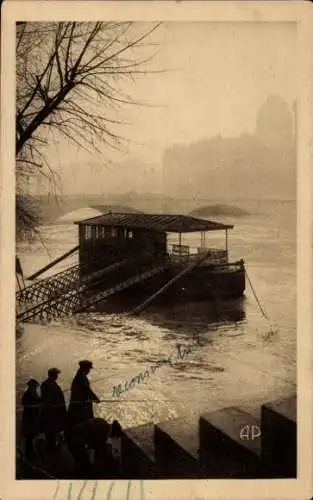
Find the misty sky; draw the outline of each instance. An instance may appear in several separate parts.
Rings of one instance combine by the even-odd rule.
[[[150,162],[160,162],[164,149],[176,143],[189,143],[213,136],[234,137],[246,132],[254,132],[258,109],[270,94],[277,94],[291,107],[296,97],[296,25],[291,23],[257,22],[253,23],[203,22],[191,23],[168,23],[161,26],[151,40],[159,44],[157,57],[150,64],[151,69],[169,70],[165,73],[141,76],[126,90],[137,100],[152,103],[156,107],[126,107],[118,117],[133,124],[119,127],[118,132],[133,141],[129,146],[129,153],[114,153],[104,149],[103,158],[124,161],[133,157]],[[70,146],[62,140],[58,146],[51,145],[50,150],[51,165],[58,170],[63,180],[64,191],[67,191],[67,184],[76,182],[78,191],[83,185],[85,177],[76,168],[78,162],[100,165],[102,160]],[[100,179],[95,177],[95,187]],[[110,175],[106,169],[103,175]]]

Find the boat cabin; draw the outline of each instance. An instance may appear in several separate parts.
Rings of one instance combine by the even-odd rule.
[[[91,267],[95,269],[99,263],[108,265],[115,262],[119,259],[126,258],[157,257],[168,256],[174,261],[189,260],[211,249],[209,260],[213,263],[228,263],[228,230],[233,228],[233,226],[184,215],[163,214],[127,213],[114,213],[110,212],[105,214],[88,219],[75,222],[79,229],[79,260],[82,267]],[[221,249],[207,247],[206,235],[209,231],[225,231],[225,247]],[[183,235],[188,233],[199,233],[198,237],[193,239],[197,245],[190,245],[182,241]]]

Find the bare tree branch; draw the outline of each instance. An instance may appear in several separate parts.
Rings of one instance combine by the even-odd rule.
[[[16,23],[16,156],[17,180],[30,175],[41,175],[50,181],[55,192],[58,178],[49,163],[46,148],[53,136],[60,134],[77,147],[87,150],[93,153],[101,151],[101,143],[113,148],[120,148],[127,142],[126,138],[120,136],[115,129],[126,121],[118,119],[118,113],[121,106],[128,105],[142,105],[121,89],[127,80],[133,81],[135,76],[159,73],[163,70],[148,67],[155,54],[147,54],[147,48],[157,46],[150,38],[161,24],[147,25],[141,23],[109,21],[111,22],[53,22],[44,23],[28,22]],[[138,55],[140,51],[144,51],[143,57]]]

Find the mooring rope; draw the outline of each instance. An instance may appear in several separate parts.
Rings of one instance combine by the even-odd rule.
[[[245,270],[245,273],[247,277],[249,283],[254,296],[261,312],[264,318],[269,321],[269,318],[265,312],[258,298],[251,281],[248,274],[247,270]]]

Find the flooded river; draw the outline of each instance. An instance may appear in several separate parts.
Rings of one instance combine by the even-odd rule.
[[[238,405],[249,408],[266,401],[295,392],[296,385],[296,202],[264,202],[258,208],[258,214],[236,218],[223,218],[222,222],[235,224],[229,238],[230,256],[232,260],[243,258],[253,287],[268,319],[262,313],[247,280],[245,298],[218,305],[218,310],[210,303],[181,303],[161,305],[152,304],[138,317],[121,316],[112,308],[100,313],[92,312],[58,320],[46,325],[28,323],[21,325],[16,344],[17,368],[17,406],[27,378],[43,379],[49,367],[56,366],[61,369],[60,384],[68,396],[68,389],[80,358],[90,358],[94,364],[91,379],[93,388],[103,402],[95,408],[97,414],[110,419],[118,418],[124,427],[209,411],[223,406]],[[26,276],[77,244],[77,226],[67,219],[41,229],[44,246],[39,242],[19,245],[18,252]],[[177,351],[178,346],[189,346],[196,339],[196,346],[192,352],[176,362],[164,364],[138,385],[116,397],[112,397],[113,387],[148,369],[157,361],[164,360]],[[73,256],[51,271],[56,273],[75,261]],[[83,209],[80,217],[76,214],[75,219],[84,217]]]

